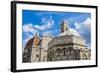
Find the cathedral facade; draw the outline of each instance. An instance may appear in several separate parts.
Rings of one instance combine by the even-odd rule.
[[[54,37],[50,34],[45,35],[40,38],[39,35],[36,34],[35,36],[28,41],[24,49],[23,56],[23,62],[41,62],[54,61],[73,60],[87,60],[91,59],[91,50],[87,48],[86,44],[86,40],[84,40],[84,38],[80,36],[76,30],[72,29],[67,25],[70,23],[63,21],[61,25],[61,32],[58,36]]]

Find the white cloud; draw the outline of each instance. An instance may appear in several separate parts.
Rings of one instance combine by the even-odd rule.
[[[89,18],[87,18],[83,23],[85,27],[88,27],[86,28],[90,29],[91,23],[91,19]]]
[[[32,24],[26,24],[24,25],[23,26],[23,32],[30,32],[34,35],[37,31],[38,30],[34,29]]]
[[[52,28],[54,24],[54,22],[52,18],[52,17],[51,15],[49,19],[42,18],[42,22],[43,24],[42,25],[38,25],[28,24],[23,25],[23,30],[25,37],[25,39],[23,41],[23,46],[24,48],[29,39],[31,39],[36,33],[37,31],[39,34],[39,30],[46,30]],[[33,34],[30,34],[31,33]]]
[[[49,20],[47,23],[47,27],[50,28],[52,28],[54,24],[54,21],[53,20]]]
[[[46,25],[40,25],[42,26],[36,25],[34,27],[40,30],[44,30],[48,28],[47,27]]]
[[[92,19],[88,18],[86,20],[80,23],[75,22],[74,24],[76,29],[78,30],[78,29],[82,28],[86,27],[84,28],[90,29],[91,24],[91,20]]]
[[[32,24],[26,24],[24,25],[23,26],[23,32],[29,32],[31,27],[32,27]]]
[[[45,21],[45,19],[43,17],[42,20],[43,24]]]
[[[76,29],[82,28],[81,27],[81,25],[79,23],[75,22],[74,24]]]
[[[90,42],[91,38],[90,40],[91,36],[91,29],[90,31],[91,25],[91,20],[92,19],[88,18],[82,22],[78,23],[76,22],[75,24],[74,22],[75,28],[79,33],[83,38],[84,36],[84,38],[86,41],[87,47],[90,48]]]
[[[34,27],[39,30],[46,30],[52,28],[54,24],[54,22],[52,18],[52,17],[51,15],[49,19],[42,18],[42,23],[44,24],[40,25],[35,25]]]
[[[23,47],[25,47],[25,46],[29,39],[30,39],[37,33],[35,32],[39,32],[35,29],[34,28],[32,24],[26,24],[24,25],[23,26],[23,30],[25,37],[25,39],[23,41]],[[30,33],[31,33],[31,34],[30,35]]]

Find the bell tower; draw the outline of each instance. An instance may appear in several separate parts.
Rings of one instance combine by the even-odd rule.
[[[31,58],[31,62],[40,62],[41,55],[41,51],[40,44],[41,40],[38,33],[36,33],[34,37],[33,44],[32,45]]]

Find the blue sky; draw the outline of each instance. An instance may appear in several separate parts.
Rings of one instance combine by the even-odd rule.
[[[82,37],[84,37],[87,43],[87,47],[88,45],[90,48],[90,44],[91,40],[90,42],[91,35],[90,37],[91,33],[90,31],[91,27],[90,29],[91,23],[91,14],[89,13],[84,13],[80,12],[82,13],[76,12],[61,12],[47,11],[43,11],[27,10],[23,10],[22,12],[22,16],[23,32],[23,37],[22,35],[23,41],[23,47],[25,46],[26,42],[36,34],[36,32],[38,33],[41,38],[43,34],[48,33],[53,34],[51,35],[56,36],[60,34],[60,27],[61,23],[63,20],[69,22],[70,29],[71,28],[72,28],[76,30]]]

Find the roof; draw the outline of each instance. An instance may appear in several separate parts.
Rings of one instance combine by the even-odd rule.
[[[58,36],[61,36],[72,35],[76,36],[81,37],[79,33],[74,29],[70,28],[70,29],[64,32],[59,34]]]
[[[27,43],[25,47],[26,48],[33,45],[33,43],[34,37],[30,39]]]
[[[28,41],[25,47],[25,48],[30,47],[33,45],[38,46],[40,44],[41,40],[39,36],[36,35]]]

